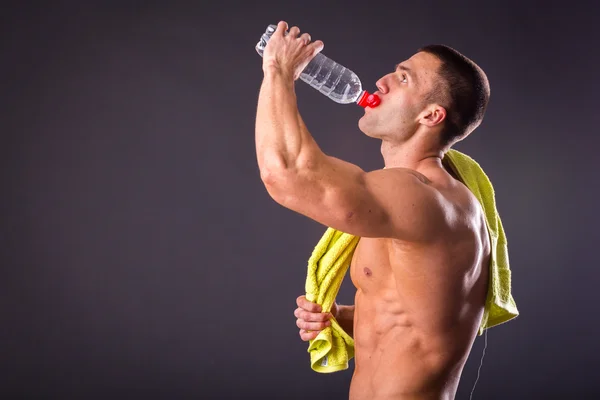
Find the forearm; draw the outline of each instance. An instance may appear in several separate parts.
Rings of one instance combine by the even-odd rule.
[[[304,167],[320,150],[304,123],[298,110],[293,78],[274,68],[266,70],[260,91],[256,118],[255,137],[258,165],[262,175],[272,172],[295,171]]]
[[[353,305],[337,305],[337,312],[335,317],[338,323],[346,333],[353,337],[354,320],[354,316],[355,306]]]

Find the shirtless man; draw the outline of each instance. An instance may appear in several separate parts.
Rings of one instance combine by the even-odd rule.
[[[322,152],[304,124],[297,107],[294,84],[303,68],[324,46],[293,26],[286,37],[287,24],[281,21],[262,55],[264,76],[259,96],[256,124],[256,148],[261,177],[270,196],[279,204],[327,226],[361,237],[350,267],[351,279],[357,290],[354,306],[335,305],[331,313],[355,340],[355,367],[349,394],[351,400],[426,400],[454,399],[461,374],[482,318],[487,290],[490,244],[483,212],[476,197],[441,164],[445,153],[456,142],[463,139],[481,123],[489,97],[489,84],[482,70],[458,52],[444,46],[427,46],[376,82],[381,104],[373,109],[367,108],[359,123],[360,131],[382,141],[381,151],[385,164],[385,169],[366,172],[355,165],[327,155]],[[295,313],[302,340],[311,340],[325,327],[331,315],[320,311],[320,307],[299,296]]]

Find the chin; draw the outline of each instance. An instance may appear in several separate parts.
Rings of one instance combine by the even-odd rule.
[[[359,129],[367,136],[373,138],[378,138],[371,124],[369,124],[365,117],[367,116],[364,116],[359,119],[358,124]]]

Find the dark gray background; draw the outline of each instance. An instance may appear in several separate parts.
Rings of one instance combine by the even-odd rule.
[[[262,70],[254,46],[267,25],[283,19],[325,42],[323,53],[355,71],[370,91],[378,78],[428,43],[448,43],[476,61],[488,74],[493,92],[484,124],[457,148],[477,159],[495,184],[498,205],[509,240],[514,295],[522,315],[516,320],[489,331],[487,351],[474,399],[599,399],[597,297],[599,279],[596,151],[598,147],[598,8],[590,2],[461,2],[430,1],[314,2],[216,2],[204,4],[155,2],[57,3],[53,6],[22,2],[3,7],[0,17],[1,218],[0,229],[0,399],[185,398],[346,399],[353,368],[334,374],[317,374],[310,369],[306,343],[300,341],[293,314],[296,296],[303,294],[307,259],[325,227],[279,206],[269,198],[259,178],[254,149],[254,120]],[[356,126],[362,110],[354,105],[338,105],[299,81],[297,87],[300,112],[323,150],[369,170],[382,167],[378,141],[365,137]],[[466,365],[457,398],[467,399],[475,381],[484,343],[480,336]],[[351,303],[353,294],[349,279],[344,282],[339,301]]]

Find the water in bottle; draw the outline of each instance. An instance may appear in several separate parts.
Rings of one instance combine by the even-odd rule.
[[[355,73],[325,56],[319,52],[309,63],[300,74],[300,79],[331,99],[336,102],[342,104],[355,103],[363,107],[370,107],[374,108],[380,104],[380,100],[377,95],[368,93],[367,91],[362,89],[361,81]],[[262,58],[263,53],[268,41],[276,29],[276,25],[269,25],[267,29],[256,46],[256,50]]]

